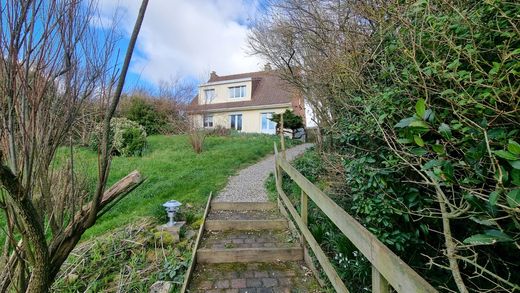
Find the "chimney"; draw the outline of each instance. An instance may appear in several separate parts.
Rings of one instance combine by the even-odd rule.
[[[271,71],[272,70],[271,65],[270,63],[266,63],[264,66],[264,71]]]
[[[210,74],[210,81],[215,79],[219,76],[216,74],[216,71],[212,71]]]

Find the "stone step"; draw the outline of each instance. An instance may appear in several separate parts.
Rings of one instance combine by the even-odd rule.
[[[297,261],[303,260],[303,249],[300,247],[291,247],[287,248],[253,248],[209,249],[197,249],[197,263],[239,263],[262,262],[274,262]]]
[[[241,211],[229,210],[212,210],[207,217],[208,220],[272,220],[285,219],[278,210],[245,210]]]
[[[231,230],[227,231],[207,231],[202,238],[199,247],[205,249],[220,249],[243,248],[284,248],[297,247],[301,246],[297,237],[287,230],[270,230],[244,231]]]
[[[276,210],[278,206],[274,203],[270,202],[215,202],[215,201],[211,203],[211,211],[222,210],[244,211],[249,210]]]
[[[205,231],[215,231],[238,230],[246,231],[253,230],[263,230],[267,229],[276,230],[282,230],[288,228],[288,224],[287,220],[279,219],[281,220],[206,220],[205,225]]]
[[[281,263],[275,262],[273,263],[246,263],[208,264],[198,264],[191,283],[189,292],[250,292],[254,293],[259,292],[321,292],[320,288],[310,272],[302,262],[287,262]]]

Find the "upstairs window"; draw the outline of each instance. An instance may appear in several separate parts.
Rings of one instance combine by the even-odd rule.
[[[213,126],[213,116],[211,115],[205,115],[203,119],[203,127],[206,128],[212,128]]]
[[[205,91],[204,89],[205,103],[207,104],[211,103],[214,100],[215,96],[215,90],[213,89],[206,89]]]
[[[246,96],[246,87],[245,85],[243,86],[229,87],[229,97],[232,98],[245,98]]]

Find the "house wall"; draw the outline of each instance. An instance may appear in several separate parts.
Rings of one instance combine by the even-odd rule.
[[[290,107],[285,107],[283,108],[268,108],[257,110],[249,110],[228,112],[210,113],[206,115],[213,115],[213,123],[214,127],[219,126],[226,128],[230,128],[230,120],[229,116],[235,114],[242,114],[242,132],[249,133],[261,133],[261,113],[273,113],[277,114],[282,113]],[[191,115],[192,119],[192,123],[197,127],[203,127],[201,114]]]
[[[245,81],[241,82],[231,82],[222,84],[208,85],[203,85],[199,87],[199,93],[198,98],[199,96],[198,102],[200,106],[206,104],[205,95],[204,90],[209,89],[215,89],[215,97],[211,104],[219,103],[234,102],[251,100],[252,92],[252,81]],[[244,84],[246,87],[246,96],[243,98],[229,98],[229,87],[243,86]]]

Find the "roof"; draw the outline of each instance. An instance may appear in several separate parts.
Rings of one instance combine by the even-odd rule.
[[[232,102],[198,105],[198,95],[193,99],[189,108],[190,111],[194,111],[223,110],[232,108],[253,107],[257,107],[273,105],[290,104],[295,96],[294,88],[280,78],[276,71],[271,70],[269,71],[263,71],[221,76],[212,73],[208,83],[213,82],[220,82],[248,78],[252,78],[252,100]]]

